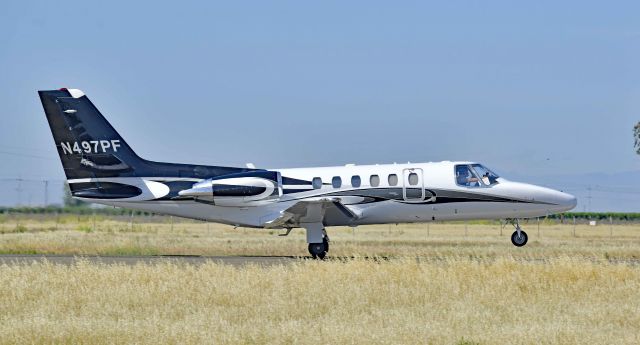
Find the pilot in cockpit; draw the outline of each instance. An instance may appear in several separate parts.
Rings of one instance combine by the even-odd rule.
[[[479,179],[470,171],[469,166],[466,165],[456,166],[456,180],[459,185],[471,187],[472,186],[479,186]]]

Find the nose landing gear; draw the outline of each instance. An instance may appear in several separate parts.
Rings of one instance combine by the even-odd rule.
[[[521,231],[515,230],[517,231],[514,231],[511,237],[511,240],[512,244],[518,247],[522,247],[523,246],[527,243],[528,239],[528,235],[524,231],[520,230]]]
[[[516,229],[511,236],[511,240],[512,244],[518,247],[523,247],[521,246],[527,245],[526,244],[528,240],[528,236],[525,231],[522,230],[517,219],[516,219],[512,221],[512,223]]]

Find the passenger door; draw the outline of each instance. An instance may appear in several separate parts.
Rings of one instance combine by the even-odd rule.
[[[425,197],[424,184],[423,177],[423,173],[422,169],[418,168],[409,168],[403,170],[403,197],[405,201],[423,201]]]

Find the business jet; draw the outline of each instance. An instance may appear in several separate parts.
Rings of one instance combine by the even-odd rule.
[[[527,243],[529,237],[520,227],[518,219],[538,217],[570,210],[576,206],[576,197],[548,188],[506,180],[480,163],[467,161],[368,165],[354,165],[289,169],[257,169],[253,167],[228,167],[154,162],[139,157],[110,124],[81,90],[63,88],[58,90],[38,91],[72,195],[84,201],[238,226],[267,229],[282,229],[287,236],[293,228],[305,228],[309,252],[313,258],[324,258],[329,249],[329,237],[325,228],[332,226],[354,226],[371,224],[406,223],[480,219],[507,219],[516,227],[511,237],[513,245],[520,247]]]

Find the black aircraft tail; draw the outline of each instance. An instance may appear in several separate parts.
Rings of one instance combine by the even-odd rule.
[[[252,169],[152,162],[139,157],[110,124],[82,91],[75,89],[63,89],[38,92],[66,175],[68,180],[90,178],[141,177],[209,178],[223,175],[248,171]]]

